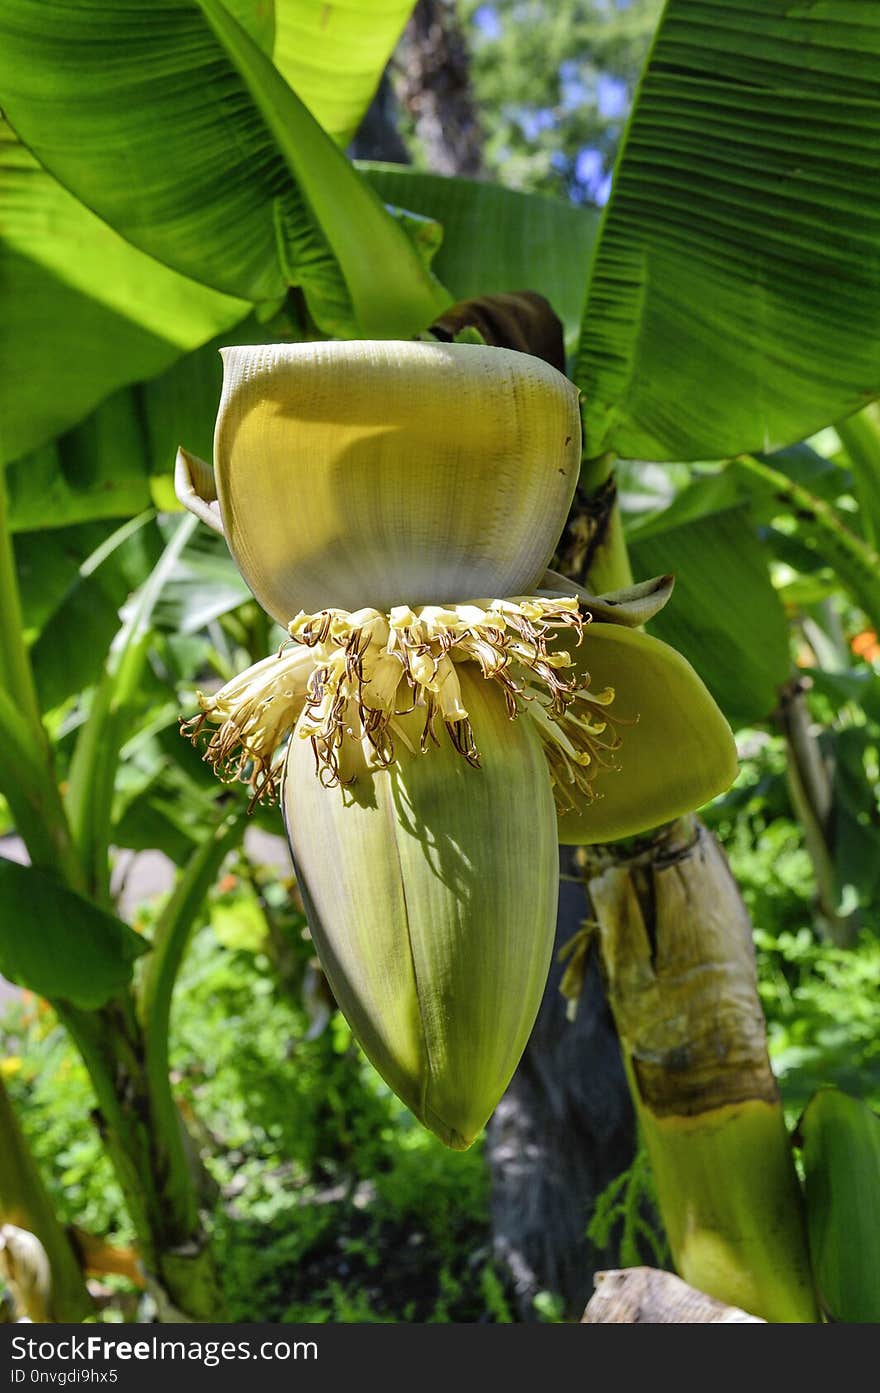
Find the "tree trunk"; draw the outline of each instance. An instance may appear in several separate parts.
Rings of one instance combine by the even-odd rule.
[[[595,960],[590,964],[575,1020],[566,1019],[567,1004],[559,989],[563,967],[554,961],[535,1027],[515,1076],[488,1126],[487,1154],[492,1180],[493,1248],[497,1264],[512,1283],[519,1314],[525,1320],[538,1318],[532,1299],[542,1290],[561,1296],[567,1319],[579,1319],[590,1293],[596,1268],[618,1259],[615,1250],[598,1251],[585,1234],[597,1198],[603,1189],[632,1163],[635,1146],[635,1124],[618,1042]],[[569,848],[562,849],[563,874],[556,937],[557,951],[575,935],[588,915],[587,899]]]
[[[352,160],[369,160],[408,165],[410,161],[409,153],[396,125],[397,105],[393,88],[386,68],[375,95],[347,152]]]
[[[454,0],[418,0],[394,60],[393,71],[397,99],[413,121],[415,133],[423,148],[428,167],[437,174],[478,177],[484,173],[482,156],[483,136],[478,109],[471,85],[467,45]]]

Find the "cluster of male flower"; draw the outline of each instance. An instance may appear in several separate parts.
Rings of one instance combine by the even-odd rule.
[[[287,626],[290,637],[278,653],[249,668],[213,695],[199,693],[200,713],[181,727],[195,742],[208,722],[214,727],[204,755],[221,777],[249,783],[254,801],[277,797],[285,742],[292,734],[311,741],[318,776],[327,787],[346,783],[345,754],[347,741],[359,742],[371,766],[386,767],[395,761],[395,741],[413,747],[401,717],[423,711],[419,747],[423,753],[438,742],[438,724],[445,728],[456,750],[475,768],[481,761],[475,735],[464,703],[456,667],[463,662],[477,665],[483,678],[499,685],[511,720],[525,711],[537,724],[559,805],[568,807],[573,791],[593,796],[593,780],[600,769],[612,767],[620,738],[607,710],[615,695],[612,688],[591,692],[588,674],[577,672],[570,652],[550,647],[560,630],[570,631],[579,647],[590,616],[582,614],[576,597],[525,597],[447,605],[395,606],[387,615],[371,607],[352,612],[331,607],[314,614],[301,613]]]

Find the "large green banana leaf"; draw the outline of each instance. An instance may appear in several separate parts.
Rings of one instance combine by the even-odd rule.
[[[0,860],[0,970],[12,981],[42,996],[59,998],[89,1010],[103,1005],[130,980],[135,960],[149,949],[149,944],[112,915],[63,887],[55,878],[33,868]]]
[[[359,166],[384,200],[441,222],[444,240],[432,263],[439,277],[458,301],[482,295],[530,289],[545,295],[564,324],[567,345],[572,349],[576,343],[589,263],[600,218],[596,210],[576,206],[556,198],[521,193],[491,183],[455,177],[447,177],[380,163],[363,163]]]
[[[880,1321],[880,1117],[856,1098],[831,1087],[820,1089],[810,1101],[797,1128],[805,1175],[806,1210],[811,1262],[820,1305],[833,1322],[875,1324]]]
[[[47,7],[42,0],[4,0],[0,6],[0,101],[14,129],[50,172],[129,241],[184,274],[251,302],[277,302],[290,285],[301,286],[317,324],[327,333],[384,337],[406,336],[428,325],[449,299],[431,275],[418,248],[304,106],[256,42],[219,0],[153,0],[122,4],[114,0],[75,0]]]
[[[749,506],[740,504],[678,520],[674,506],[629,537],[629,550],[638,575],[650,575],[672,570],[676,577],[673,602],[652,620],[651,633],[678,648],[695,666],[734,727],[769,719],[778,704],[779,690],[790,674],[789,636],[783,608],[769,577],[767,550],[757,536]]]
[[[343,146],[354,136],[413,6],[413,0],[347,0],[344,5],[327,4],[324,0],[223,0],[226,7],[273,62],[279,71],[327,132]]]
[[[94,520],[127,518],[155,504],[159,508],[178,510],[172,479],[176,449],[181,442],[201,456],[211,458],[213,427],[222,384],[222,365],[218,349],[229,343],[261,343],[272,337],[252,314],[197,349],[180,357],[160,375],[124,388],[104,399],[96,409],[54,440],[7,465],[8,527],[15,533],[60,528]],[[0,382],[0,404],[14,401],[13,383]],[[51,397],[51,378],[43,374],[43,389]]]
[[[384,68],[413,7],[413,0],[348,0],[345,5],[326,4],[324,0],[275,0],[272,55],[275,65],[323,127],[343,146],[352,138],[374,94]]]
[[[3,290],[0,323],[0,465],[35,449],[86,415],[102,398],[122,384],[150,376],[245,316],[249,305],[189,280],[132,247],[52,178],[0,120],[0,284]]]
[[[133,389],[124,388],[105,399],[98,407],[74,427],[51,442],[8,465],[6,472],[10,530],[17,533],[68,526],[96,519],[129,517],[151,506],[150,480],[141,419]],[[7,396],[0,383],[0,401]]]
[[[661,460],[710,459],[785,446],[880,394],[880,6],[867,0],[668,0],[642,80],[620,158],[592,272],[575,375],[584,392],[588,452]]]

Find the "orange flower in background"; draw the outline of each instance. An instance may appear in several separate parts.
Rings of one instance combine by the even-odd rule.
[[[850,642],[851,651],[857,656],[862,658],[867,662],[872,663],[880,660],[880,642],[877,635],[873,630],[867,629],[854,636]]]

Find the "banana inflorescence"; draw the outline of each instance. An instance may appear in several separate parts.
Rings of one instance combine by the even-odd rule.
[[[546,570],[572,501],[580,458],[579,394],[561,373],[527,354],[469,344],[327,342],[224,350],[225,377],[215,439],[215,471],[181,451],[177,473],[180,500],[225,535],[234,559],[258,601],[287,631],[279,650],[200,702],[200,714],[183,724],[193,738],[210,729],[206,755],[221,776],[249,783],[254,799],[280,797],[311,932],[335,997],[374,1066],[427,1127],[455,1148],[469,1145],[491,1113],[518,1062],[537,1012],[550,963],[558,883],[557,841],[586,842],[633,834],[699,805],[731,783],[737,766],[730,728],[694,671],[676,651],[638,631],[648,592],[597,600],[595,618],[583,596]]]

